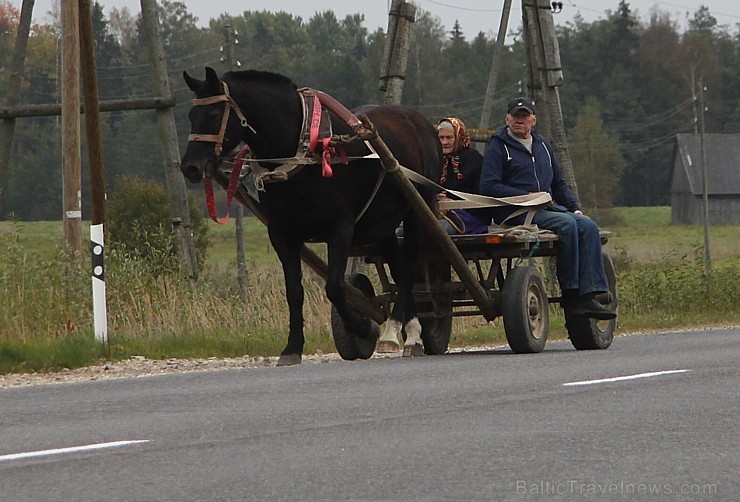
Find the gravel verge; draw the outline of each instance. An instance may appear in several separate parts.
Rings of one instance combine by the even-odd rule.
[[[124,361],[106,362],[92,366],[73,369],[65,369],[59,372],[47,373],[13,374],[0,375],[0,389],[64,383],[146,377],[174,373],[215,371],[276,366],[278,357],[255,357],[246,355],[242,357],[232,358],[183,359],[172,358],[161,360],[148,359],[142,356],[134,356]],[[337,353],[325,354],[321,352],[303,356],[302,364],[321,364],[343,361]],[[632,336],[652,334],[670,334],[704,330],[727,329],[738,329],[738,325],[718,327],[690,328],[671,331],[649,332],[638,332],[618,335],[621,336]],[[496,346],[480,346],[451,349],[450,352],[475,352],[505,348],[505,344]],[[401,352],[393,354],[373,354],[372,359],[401,358]]]
[[[127,360],[101,363],[102,364],[74,369],[66,369],[52,373],[32,373],[0,375],[0,389],[75,382],[107,380],[144,377],[176,373],[215,371],[276,366],[278,357],[254,357],[248,356],[233,358],[182,359],[173,358],[160,360],[148,359],[142,356],[134,356]],[[343,361],[337,353],[326,354],[317,353],[303,356],[302,364],[317,364]],[[374,354],[372,358],[400,358],[400,352],[396,354]]]

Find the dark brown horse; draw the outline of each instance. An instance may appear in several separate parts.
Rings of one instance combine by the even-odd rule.
[[[286,176],[288,181],[274,182],[266,177],[258,199],[267,216],[269,238],[282,263],[290,318],[288,342],[280,357],[279,365],[300,363],[304,344],[302,307],[304,299],[300,254],[304,242],[323,242],[327,244],[328,266],[326,293],[347,329],[374,347],[379,333],[377,324],[361,315],[346,303],[344,275],[351,247],[374,243],[388,262],[398,289],[398,295],[383,335],[383,339],[396,340],[401,328],[413,350],[421,347],[421,328],[411,290],[418,267],[418,253],[422,236],[417,217],[400,191],[389,179],[382,178],[380,160],[366,157],[372,153],[362,140],[343,145],[349,163],[332,163],[329,172],[318,163],[303,165]],[[183,174],[192,184],[214,174],[222,153],[228,153],[244,141],[250,148],[252,157],[270,173],[291,158],[300,157],[304,115],[303,100],[294,83],[282,75],[254,70],[226,73],[220,79],[212,68],[206,68],[206,80],[198,80],[184,73],[184,80],[197,97],[189,114],[192,134],[180,166]],[[353,112],[368,116],[399,163],[433,180],[438,179],[441,162],[441,149],[434,127],[419,113],[401,105],[361,107]],[[352,135],[357,132],[331,112],[334,135]],[[403,220],[405,230],[403,244],[399,245],[394,231]],[[420,187],[420,192],[429,205],[434,205],[434,192]],[[310,157],[321,158],[322,146],[320,142]],[[358,356],[365,358],[372,354],[372,349]]]

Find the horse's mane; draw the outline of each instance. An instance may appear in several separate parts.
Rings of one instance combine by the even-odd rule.
[[[227,72],[225,76],[227,75],[242,82],[255,82],[266,83],[272,85],[276,85],[287,86],[293,88],[297,87],[295,83],[289,78],[283,75],[266,71],[250,69],[251,70],[233,71]]]

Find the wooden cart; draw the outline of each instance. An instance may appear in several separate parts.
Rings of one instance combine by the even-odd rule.
[[[558,242],[557,236],[549,231],[533,233],[497,229],[490,234],[451,236],[452,241],[477,282],[485,292],[495,318],[502,316],[506,337],[512,350],[517,353],[532,353],[543,351],[549,332],[549,303],[559,303],[560,296],[549,296],[540,267],[530,264],[538,259],[556,255]],[[453,317],[483,315],[480,305],[474,300],[466,286],[453,270],[445,254],[430,248],[422,257],[422,276],[415,286],[414,294],[419,306],[419,316],[422,327],[422,336],[426,354],[442,354],[447,350],[451,334]],[[382,312],[389,312],[397,291],[388,274],[387,265],[372,247],[356,248],[353,254],[369,264],[380,290],[376,294],[368,273],[356,273],[348,276],[348,282],[357,288]],[[566,326],[572,344],[578,349],[604,349],[610,346],[616,329],[616,320],[600,321],[566,314]],[[597,299],[612,310],[617,308],[616,276],[612,260],[607,253],[602,252],[609,290]],[[341,319],[333,311],[332,320],[333,334],[338,346],[351,346],[353,334],[345,332]],[[609,236],[608,232],[602,232],[602,243],[606,243]]]

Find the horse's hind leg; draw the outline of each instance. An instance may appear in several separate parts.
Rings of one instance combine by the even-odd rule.
[[[418,255],[421,236],[419,232],[418,222],[413,220],[416,215],[410,215],[404,224],[406,228],[403,244],[400,249],[395,241],[395,246],[388,246],[385,257],[398,288],[397,298],[389,318],[386,322],[378,347],[378,352],[396,352],[398,348],[398,336],[401,332],[404,336],[403,356],[416,356],[425,354],[421,335],[421,325],[417,317],[417,310],[413,295],[413,287],[415,278],[418,274]]]
[[[403,326],[402,311],[403,313],[402,301],[397,299],[391,312],[389,317],[383,325],[383,330],[378,342],[377,349],[377,353],[396,353],[400,348],[399,339]],[[395,235],[378,243],[382,256],[389,265],[390,273],[397,285],[401,279],[400,260],[401,259],[400,250],[396,236]]]

